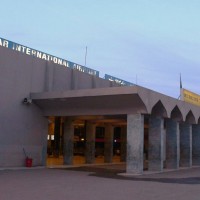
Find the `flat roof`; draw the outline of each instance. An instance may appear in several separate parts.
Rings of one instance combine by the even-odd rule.
[[[122,87],[110,87],[106,88],[84,89],[77,90],[59,91],[49,92],[33,93],[32,92],[30,96],[34,103],[39,106],[42,110],[45,116],[64,116],[87,115],[99,115],[128,114],[140,113],[145,114],[151,114],[153,108],[159,103],[166,111],[166,117],[170,118],[173,110],[176,108],[176,111],[180,112],[184,121],[189,113],[193,115],[195,123],[199,123],[200,111],[200,107],[187,103],[151,90],[149,89],[138,86],[124,86]]]

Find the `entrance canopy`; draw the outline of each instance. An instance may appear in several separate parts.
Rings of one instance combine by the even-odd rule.
[[[66,116],[89,115],[118,115],[138,113],[145,114],[156,114],[161,115],[168,118],[177,118],[184,121],[186,120],[190,120],[190,123],[198,123],[200,118],[200,108],[196,106],[173,98],[156,92],[139,86],[125,86],[121,87],[117,87],[101,88],[89,89],[73,90],[54,92],[31,93],[30,98],[31,96],[32,101],[42,109],[44,116]]]

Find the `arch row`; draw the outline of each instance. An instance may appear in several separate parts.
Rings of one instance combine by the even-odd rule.
[[[159,116],[167,118],[171,118],[177,121],[184,121],[191,124],[200,124],[200,109],[199,107],[177,99],[158,93],[154,91],[149,90],[149,92],[143,92],[143,88],[138,88],[138,93],[143,103],[146,108],[146,114],[150,114],[152,115]]]

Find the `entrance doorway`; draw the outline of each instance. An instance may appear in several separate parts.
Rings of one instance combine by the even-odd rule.
[[[49,117],[49,123],[47,141],[47,166],[63,165],[64,161],[63,157],[64,131],[64,117]],[[74,130],[73,147],[73,165],[78,165],[86,163],[86,120],[77,119],[73,121]],[[105,145],[105,130],[104,123],[102,124],[98,123],[95,129],[96,130],[95,137],[95,163],[104,163]],[[121,127],[116,125],[114,128],[113,138],[112,143],[113,141],[113,158],[111,162],[116,163],[120,162],[121,146]]]

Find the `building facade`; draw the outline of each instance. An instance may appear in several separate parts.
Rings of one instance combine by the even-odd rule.
[[[115,144],[113,139],[116,131],[120,134],[120,147],[121,161],[126,162],[126,173],[141,174],[144,170],[157,171],[162,171],[166,168],[173,169],[177,169],[181,167],[189,167],[200,164],[200,108],[196,106],[170,97],[139,86],[122,86],[118,83],[99,78],[97,74],[83,72],[79,69],[75,69],[71,68],[67,65],[61,65],[52,59],[48,60],[31,55],[24,52],[13,50],[1,41],[0,50],[0,90],[1,94],[0,103],[0,167],[9,167],[24,166],[24,148],[27,155],[33,158],[33,166],[45,166],[48,150],[48,145],[49,125],[53,118],[54,124],[54,135],[57,146],[61,146],[63,157],[63,164],[73,164],[75,130],[78,123],[84,126],[84,154],[86,163],[94,163],[95,155],[97,151],[96,135],[97,131],[97,127],[103,127],[104,137],[104,161],[107,163],[112,162],[113,150]],[[59,133],[62,132],[62,144],[60,144]],[[100,134],[102,129],[98,129]]]

